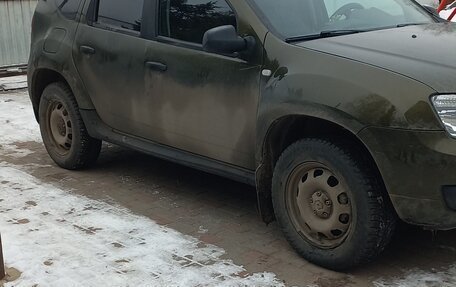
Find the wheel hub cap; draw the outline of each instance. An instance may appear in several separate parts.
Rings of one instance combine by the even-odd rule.
[[[64,118],[59,118],[58,120],[57,118],[57,123],[56,123],[58,130],[58,132],[61,136],[65,136],[66,134],[66,130],[65,123],[63,119]]]
[[[48,111],[48,120],[47,127],[52,140],[57,148],[57,151],[61,154],[65,154],[71,149],[72,143],[73,134],[72,129],[72,123],[70,118],[68,112],[62,103],[55,102],[49,106]]]
[[[306,239],[319,248],[334,248],[340,245],[346,238],[352,222],[352,207],[347,186],[329,169],[325,166],[319,163],[304,163],[296,168],[290,176],[287,185],[287,191],[286,200],[290,218],[297,231]]]
[[[326,193],[322,191],[318,191],[314,193],[313,194],[310,201],[310,205],[315,215],[316,215],[321,218],[327,218],[331,215],[332,211],[332,202]]]

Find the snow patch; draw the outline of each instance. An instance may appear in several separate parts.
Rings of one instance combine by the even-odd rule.
[[[387,280],[383,279],[379,279],[373,282],[375,287],[452,287],[456,285],[456,266],[453,266],[444,271],[424,271],[419,269],[409,270],[405,275],[398,278],[389,279]]]
[[[4,91],[20,89],[27,88],[27,77],[26,75],[22,75],[20,76],[8,77],[0,78],[0,91]]]
[[[245,269],[229,260],[220,259],[226,251],[215,246],[205,244],[193,238],[157,224],[147,218],[134,215],[124,208],[74,195],[51,185],[42,182],[13,165],[3,162],[0,166],[0,228],[2,232],[6,265],[20,269],[22,275],[17,281],[6,284],[7,287],[18,286],[88,286],[284,286],[272,273],[258,273],[245,276]]]
[[[26,91],[17,91],[17,92],[5,94],[0,94],[0,146],[10,146],[17,142],[21,142],[34,141],[39,142],[41,141],[40,130],[34,115],[32,107]]]
[[[0,145],[1,150],[1,154],[3,154],[14,157],[19,158],[21,158],[29,155],[34,153],[30,150],[26,149],[17,147],[17,146],[13,144],[11,145]]]

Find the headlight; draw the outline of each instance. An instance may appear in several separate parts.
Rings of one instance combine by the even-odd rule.
[[[456,95],[436,95],[431,98],[434,107],[440,119],[444,125],[447,131],[452,137],[456,137]]]

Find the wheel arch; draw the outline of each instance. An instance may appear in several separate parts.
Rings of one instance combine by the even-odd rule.
[[[38,120],[39,105],[42,94],[45,88],[50,84],[57,82],[61,82],[68,86],[72,93],[80,109],[94,109],[93,103],[90,98],[85,91],[84,87],[78,76],[71,73],[61,72],[55,69],[47,67],[43,67],[34,70],[32,75],[29,81],[29,91],[30,97],[33,107],[36,119]]]
[[[274,220],[274,213],[271,196],[272,177],[276,162],[284,150],[293,143],[304,138],[323,138],[338,142],[348,143],[352,147],[363,154],[372,167],[382,184],[387,189],[377,162],[366,144],[357,135],[362,129],[353,129],[336,123],[330,120],[313,116],[298,114],[293,114],[280,117],[274,121],[269,127],[261,143],[261,156],[256,173],[256,179],[259,207],[262,218],[267,224]]]
[[[43,69],[38,69],[34,71],[34,72],[29,90],[31,100],[36,119],[39,122],[38,112],[39,114],[39,105],[44,89],[51,84],[57,82],[62,82],[72,89],[68,82],[62,74],[52,69],[46,68],[41,68]]]

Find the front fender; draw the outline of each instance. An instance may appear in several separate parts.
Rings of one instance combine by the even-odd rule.
[[[365,127],[370,126],[417,130],[442,130],[442,126],[432,109],[429,98],[435,91],[427,85],[402,75],[374,66],[353,60],[285,43],[271,34],[268,34],[265,44],[266,55],[264,69],[272,71],[272,76],[263,79],[261,85],[261,94],[258,112],[257,145],[256,159],[260,162],[263,152],[263,146],[269,130],[281,118],[291,115],[300,115],[323,119],[343,127],[355,134]]]

